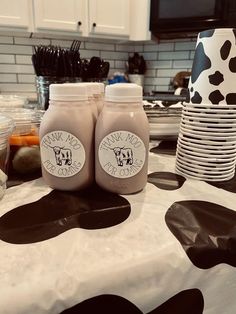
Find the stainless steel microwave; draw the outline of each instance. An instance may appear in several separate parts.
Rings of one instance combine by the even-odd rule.
[[[200,31],[213,28],[236,27],[236,0],[151,0],[150,25],[150,30],[154,37],[161,38],[174,38],[190,36]]]

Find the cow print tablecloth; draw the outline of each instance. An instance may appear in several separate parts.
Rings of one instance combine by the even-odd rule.
[[[171,154],[159,153],[157,148],[150,151],[148,184],[141,193],[127,196],[120,196],[104,192],[95,187],[83,192],[69,193],[53,191],[45,185],[41,178],[9,188],[0,204],[0,314],[39,314],[110,313],[195,314],[231,314],[236,313],[236,210],[236,189],[231,182],[218,185],[187,179],[175,174],[175,157]]]

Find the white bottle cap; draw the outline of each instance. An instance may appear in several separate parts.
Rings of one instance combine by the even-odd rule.
[[[100,82],[99,82],[95,84],[98,84],[100,90],[100,94],[104,94],[105,90],[105,84]]]
[[[84,83],[85,86],[86,84],[88,95],[88,97],[93,97],[94,93],[94,89],[93,84],[95,83],[86,83],[88,82]]]
[[[83,84],[86,84],[88,88],[88,92],[89,96],[103,94],[104,92],[105,87],[103,83],[95,82],[87,82]]]
[[[105,101],[120,102],[141,102],[142,100],[142,87],[136,84],[130,83],[118,83],[106,86],[105,91]]]
[[[49,87],[49,96],[50,100],[59,101],[84,101],[88,100],[88,96],[87,89],[86,85],[82,83],[67,83],[63,84],[51,84]]]

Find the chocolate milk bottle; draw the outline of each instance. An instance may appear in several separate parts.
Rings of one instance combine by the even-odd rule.
[[[42,169],[42,174],[45,181],[50,187],[60,190],[76,190],[84,188],[93,182],[94,178],[94,151],[93,144],[94,124],[91,110],[88,110],[88,98],[86,85],[68,84],[52,84],[50,87],[49,98],[50,96],[50,106],[44,115],[41,123],[39,132],[40,140],[40,146]]]
[[[105,85],[102,83],[97,82],[95,83],[94,84],[94,98],[96,103],[98,115],[99,115],[102,110],[104,102],[104,93]]]
[[[94,120],[95,124],[96,123],[98,115],[98,111],[96,103],[94,96],[94,89],[93,85],[94,83],[90,82],[92,83],[82,83],[85,84],[87,88],[88,98],[89,103],[91,108]]]
[[[112,192],[123,194],[129,194],[137,192],[141,190],[145,187],[147,181],[148,163],[149,131],[149,126],[147,118],[142,105],[142,88],[136,84],[118,83],[106,87],[105,92],[105,101],[103,109],[98,118],[95,133],[95,178],[98,185],[103,188]]]

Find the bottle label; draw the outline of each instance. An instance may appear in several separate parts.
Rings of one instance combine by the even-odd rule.
[[[80,172],[85,162],[85,150],[82,144],[79,139],[72,134],[61,130],[57,130],[44,135],[40,142],[41,162],[46,171],[53,175],[57,177],[71,177]]]
[[[101,141],[99,146],[98,153],[99,162],[104,171],[110,175],[117,178],[128,178],[134,176],[139,173],[143,166],[145,162],[146,154],[146,149],[142,139],[135,134],[131,132],[125,131],[117,131],[109,134],[105,137]]]

